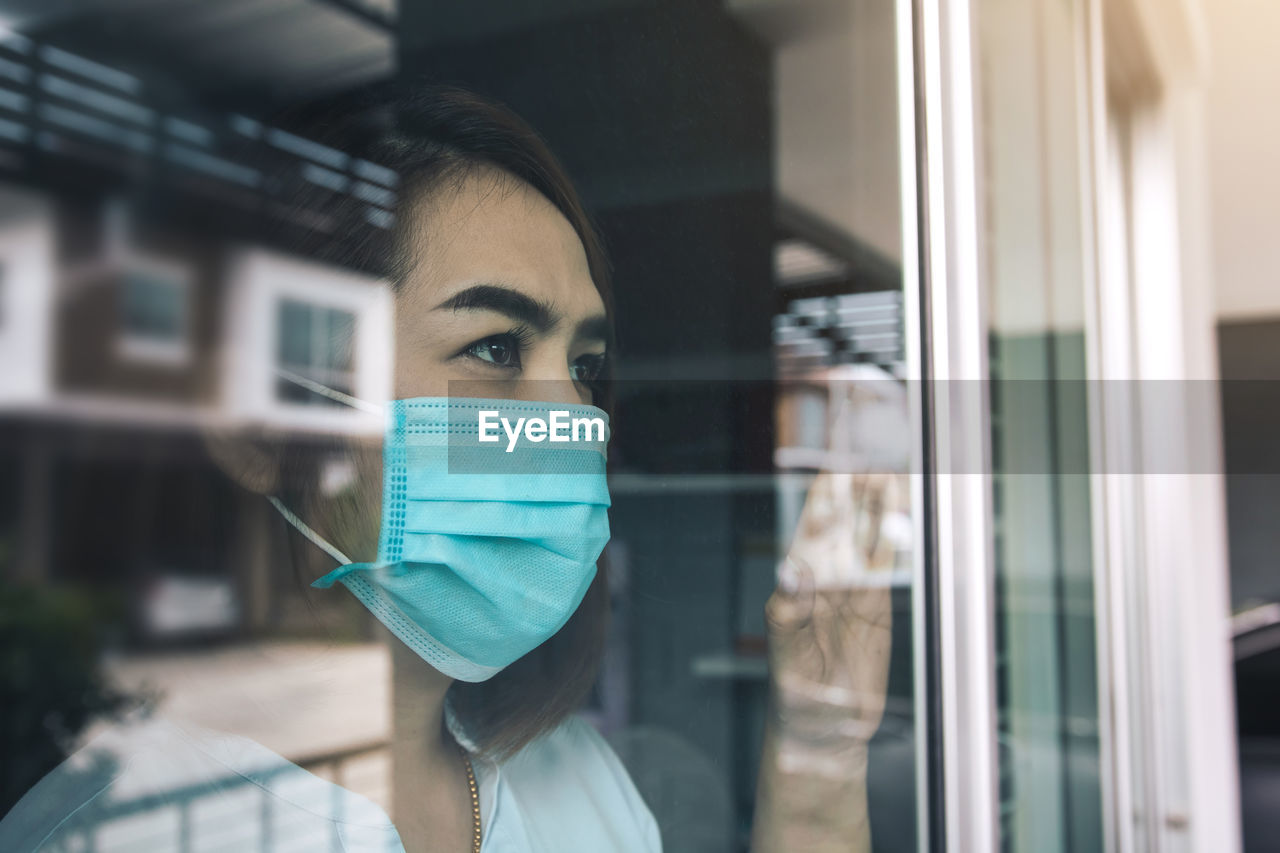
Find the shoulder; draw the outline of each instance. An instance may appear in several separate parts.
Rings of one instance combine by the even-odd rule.
[[[0,821],[0,850],[76,849],[84,838],[145,832],[177,841],[179,820],[189,820],[184,831],[193,845],[216,837],[233,849],[255,847],[264,830],[260,824],[266,799],[274,819],[288,820],[298,839],[326,844],[337,833],[349,850],[400,850],[393,825],[377,805],[316,777],[249,739],[156,720],[112,728],[58,766],[31,789]],[[213,807],[229,818],[239,813],[244,817],[221,821],[195,820]]]
[[[57,845],[61,839],[96,828],[111,819],[114,803],[135,797],[152,795],[172,773],[174,763],[184,759],[184,742],[173,727],[153,721],[135,722],[109,728],[48,773],[19,800],[0,822],[0,849],[17,851],[34,850],[46,845]]]
[[[553,843],[546,849],[565,849],[570,841],[574,849],[660,852],[661,842],[657,824],[622,763],[603,737],[588,723],[574,716],[534,741],[500,767],[505,789],[532,835]],[[531,839],[536,849],[541,847],[536,837]]]
[[[68,759],[40,780],[0,819],[0,851],[35,851],[65,831],[75,829],[91,817],[94,810],[122,775],[123,770],[113,761],[99,757],[97,753],[84,750]]]

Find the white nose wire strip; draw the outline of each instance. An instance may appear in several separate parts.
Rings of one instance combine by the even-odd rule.
[[[278,367],[275,372],[277,376],[311,391],[356,409],[380,415],[384,412],[383,407],[335,390],[308,378]]]
[[[351,564],[352,560],[324,539],[284,505],[276,496],[267,495],[268,499],[280,514],[305,537],[342,565]]]

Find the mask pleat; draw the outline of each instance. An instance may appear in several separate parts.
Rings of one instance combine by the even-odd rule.
[[[385,440],[382,526],[377,563],[355,568],[341,579],[373,613],[429,663],[450,677],[482,681],[545,641],[569,620],[596,574],[596,562],[609,538],[606,468],[607,416],[597,408],[506,400],[415,398],[391,403]],[[526,419],[600,421],[594,440],[584,428],[579,442],[530,441],[514,425]],[[483,442],[478,417],[484,411],[512,426],[498,431],[499,441]]]

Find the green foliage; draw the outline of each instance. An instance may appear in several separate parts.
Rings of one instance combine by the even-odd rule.
[[[112,718],[137,705],[140,700],[112,688],[100,668],[105,628],[112,610],[100,599],[80,590],[0,584],[0,757],[0,814],[6,813],[31,786],[64,760],[77,735],[96,718]]]

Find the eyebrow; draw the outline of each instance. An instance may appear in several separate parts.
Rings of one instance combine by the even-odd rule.
[[[612,347],[613,343],[612,326],[605,315],[596,315],[582,321],[575,331],[575,338],[582,340],[598,340],[605,343],[607,347]]]
[[[533,327],[541,332],[548,332],[557,325],[560,318],[550,303],[535,299],[512,288],[491,284],[481,284],[464,289],[438,305],[432,310],[475,311],[489,311],[501,314]]]
[[[473,311],[492,311],[526,324],[543,333],[550,331],[559,323],[560,317],[550,303],[536,299],[510,287],[493,284],[480,284],[466,288],[438,305],[432,310]],[[579,339],[600,340],[611,346],[613,335],[611,325],[607,317],[603,314],[589,317],[580,322],[575,331],[575,337]]]

